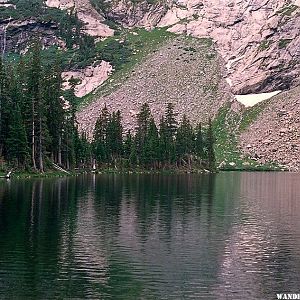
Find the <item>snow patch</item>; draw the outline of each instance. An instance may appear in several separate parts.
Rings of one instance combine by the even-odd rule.
[[[263,102],[261,101],[267,100],[274,96],[275,96],[282,92],[280,91],[273,91],[275,92],[265,93],[256,94],[240,95],[235,95],[237,101],[241,103],[247,107],[251,107],[258,103]]]

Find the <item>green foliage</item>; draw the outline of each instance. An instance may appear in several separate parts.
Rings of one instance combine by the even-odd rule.
[[[209,169],[211,170],[215,170],[216,168],[216,164],[215,166],[216,161],[214,149],[215,137],[214,139],[213,127],[211,119],[209,119],[209,122],[207,134],[207,149],[208,161]]]
[[[110,6],[109,2],[101,0],[91,0],[91,3],[93,6],[98,12],[107,16],[107,14],[111,6]]]
[[[46,7],[44,1],[40,0],[13,0],[12,3],[16,5],[16,9],[10,8],[0,8],[0,16],[3,20],[8,18],[24,20],[33,18],[37,23],[41,23],[41,26],[49,27],[56,24],[57,28],[52,26],[51,29],[58,38],[65,41],[67,49],[63,51],[54,46],[44,50],[42,54],[43,60],[49,64],[53,64],[57,55],[60,55],[62,59],[62,65],[64,69],[74,67],[84,67],[94,62],[97,58],[97,54],[95,48],[94,38],[83,33],[83,23],[78,18],[76,13],[63,11],[59,9]],[[20,55],[13,53],[6,53],[6,61],[18,61]],[[7,31],[7,35],[15,35],[15,28],[12,26],[8,26]],[[31,33],[37,38],[39,33],[35,33]]]
[[[141,160],[142,161],[144,161],[144,150],[150,123],[151,117],[151,112],[148,104],[146,103],[142,105],[141,110],[137,116],[137,126],[136,139],[137,153],[138,153]]]
[[[2,7],[0,10],[0,15],[1,19],[8,19],[8,18],[24,20],[25,19],[33,18],[37,21],[46,23],[49,22],[55,23],[59,25],[59,31],[63,36],[66,30],[69,31],[71,27],[76,26],[82,27],[81,23],[74,14],[69,14],[66,12],[56,8],[52,8],[46,7],[43,0],[11,0],[10,3],[16,5],[16,10],[12,7]]]
[[[9,129],[6,142],[7,152],[7,157],[18,166],[24,166],[29,156],[29,149],[26,134],[25,127],[19,106],[16,104],[11,113],[11,117],[9,121]]]
[[[201,38],[199,39],[203,44],[204,45],[209,48],[213,46],[213,40],[210,38]]]
[[[195,130],[195,152],[197,156],[201,157],[205,157],[204,154],[204,142],[202,130],[202,126],[200,122],[196,127]]]
[[[137,124],[135,136],[128,132],[124,138],[121,122],[121,116],[120,112],[108,113],[106,105],[100,114],[95,126],[93,144],[93,154],[98,166],[104,168],[118,167],[150,169],[154,170],[175,168],[200,169],[206,168],[211,170],[215,170],[214,146],[215,139],[210,125],[206,139],[203,138],[204,132],[199,124],[195,130],[191,125],[189,120],[184,116],[178,128],[175,118],[174,107],[170,104],[167,105],[165,114],[160,123],[159,131],[150,110],[148,104],[143,104],[136,120]],[[204,152],[204,148],[208,149],[208,156]]]
[[[242,154],[238,146],[238,139],[241,132],[247,129],[247,128],[258,116],[264,108],[264,107],[268,105],[268,101],[265,101],[245,110],[242,115],[238,114],[231,110],[230,106],[226,105],[220,109],[218,114],[212,123],[215,140],[214,148],[217,166],[222,170],[246,170],[253,171],[264,170],[262,171],[279,170],[275,163],[272,163],[263,165],[256,161]]]
[[[121,42],[114,39],[108,39],[107,42],[98,44],[97,47],[98,58],[109,62],[113,65],[115,69],[119,69],[126,63],[128,63],[130,58],[131,58],[133,50],[129,47],[131,47],[130,43],[125,40]]]
[[[7,68],[0,63],[0,155],[9,165],[21,168],[28,168],[42,172],[54,162],[68,169],[72,169],[87,162],[91,161],[90,145],[84,136],[80,137],[76,127],[75,112],[75,99],[73,91],[69,92],[69,96],[65,99],[62,98],[63,93],[61,89],[61,71],[59,59],[52,68],[42,65],[41,46],[40,42],[35,42],[30,50],[26,62],[22,58],[16,66]],[[64,107],[68,103],[68,108]]]
[[[269,41],[265,40],[266,41],[262,41],[259,46],[259,51],[263,51],[268,49],[270,46],[272,42],[273,41]]]
[[[286,48],[288,44],[293,40],[289,39],[280,39],[278,45],[279,49],[281,49]]]
[[[176,152],[178,157],[181,158],[188,154],[190,154],[195,151],[194,150],[195,139],[194,135],[194,131],[186,115],[184,115],[180,125],[177,130],[176,137]]]
[[[252,123],[256,120],[259,115],[267,105],[270,102],[266,101],[264,101],[252,107],[247,108],[244,112],[242,116],[242,118],[239,125],[239,131],[241,132],[247,129],[251,123]]]

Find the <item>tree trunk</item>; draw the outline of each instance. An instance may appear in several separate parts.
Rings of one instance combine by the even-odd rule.
[[[59,140],[58,151],[58,165],[62,166],[60,165],[62,165],[62,152],[61,148],[62,144],[61,136],[59,136]]]
[[[43,172],[44,172],[43,156],[42,137],[42,121],[40,116],[39,123],[39,163],[40,171]]]
[[[37,170],[35,158],[35,119],[34,114],[35,116],[35,111],[34,100],[32,100],[32,161],[34,170]]]

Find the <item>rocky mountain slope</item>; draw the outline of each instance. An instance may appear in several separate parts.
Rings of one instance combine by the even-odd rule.
[[[39,3],[41,9],[36,13],[29,14],[30,7],[23,12],[23,18],[16,18],[16,11],[20,11],[20,0],[1,0],[3,18],[0,24],[0,32],[3,41],[6,29],[10,27],[10,32],[7,36],[9,44],[15,44],[30,37],[29,33],[38,31],[45,36],[46,46],[50,44],[62,44],[56,39],[51,39],[60,19],[54,20],[48,17],[44,20],[52,20],[48,22],[38,22],[42,11],[49,9],[55,9],[70,13],[76,13],[77,18],[84,24],[82,32],[95,37],[105,37],[114,35],[116,24],[123,27],[143,27],[151,29],[157,27],[168,27],[170,31],[197,37],[211,37],[216,44],[219,53],[224,61],[227,68],[226,76],[234,94],[244,94],[258,92],[268,92],[281,89],[287,89],[298,85],[299,81],[300,35],[300,0],[233,0],[228,2],[221,0],[188,0],[172,1],[168,0],[152,1],[134,1],[122,0],[114,1],[92,0],[29,0],[24,3]]]
[[[132,70],[128,77],[118,83],[111,82],[111,92],[107,95],[103,94],[98,96],[96,95],[97,101],[90,104],[78,113],[78,121],[81,130],[88,133],[91,137],[95,123],[100,111],[106,103],[110,110],[115,110],[120,109],[124,115],[123,124],[126,129],[134,128],[135,121],[135,117],[142,104],[146,102],[148,103],[157,121],[158,121],[168,102],[174,103],[179,119],[186,113],[195,125],[200,121],[207,122],[209,117],[215,116],[221,106],[225,103],[235,101],[226,82],[222,76],[222,72],[221,61],[209,39],[195,39],[181,36],[169,38],[159,49],[154,51]]]
[[[263,163],[270,161],[273,161],[279,163],[292,171],[300,171],[300,147],[299,143],[300,139],[300,117],[299,113],[300,109],[300,86],[289,91],[276,96],[252,109],[253,110],[258,110],[258,113],[252,124],[241,134],[240,141],[241,149],[251,157]]]
[[[73,0],[47,0],[48,5],[63,8],[73,6],[78,9],[80,19],[86,20],[88,32],[105,37],[113,32],[97,30],[88,27],[90,23],[103,22],[103,18],[110,19],[126,27],[134,27],[139,26],[147,28],[162,27],[168,26],[171,32],[182,33],[196,37],[210,37],[214,40],[227,68],[227,79],[235,94],[244,94],[252,92],[266,92],[293,87],[299,84],[298,74],[300,69],[299,63],[300,53],[299,45],[300,41],[299,27],[300,21],[300,0],[233,0],[228,2],[221,0],[193,0],[169,1],[165,0],[159,1],[113,1],[105,2],[94,0],[90,0],[94,7],[100,7],[100,13],[96,14],[94,8],[90,5],[88,0],[83,1]]]

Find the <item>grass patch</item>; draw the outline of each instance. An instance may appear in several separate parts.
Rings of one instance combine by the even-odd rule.
[[[232,111],[229,104],[220,109],[219,113],[213,122],[213,126],[216,140],[215,145],[216,162],[220,170],[229,171],[278,171],[282,169],[275,163],[270,163],[262,164],[250,158],[242,153],[238,145],[238,140],[240,133],[244,130],[257,118],[259,114],[267,104],[264,104],[257,107],[255,106],[250,109],[248,109],[241,115]]]
[[[257,104],[252,107],[246,109],[243,114],[239,125],[239,132],[243,132],[244,131],[257,119],[259,115],[264,109],[268,104],[268,101],[264,101]]]
[[[225,105],[227,106],[221,108],[218,114],[213,123],[214,132],[216,141],[215,146],[216,157],[218,165],[224,161],[227,162],[234,162],[238,160],[240,156],[239,152],[237,150],[237,141],[236,136],[233,131],[231,125],[236,127],[236,124],[238,116],[233,114],[230,110],[230,105]]]

